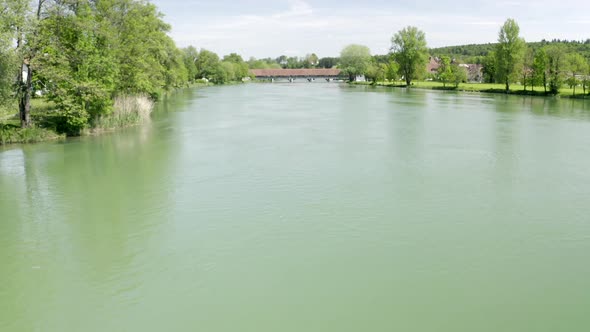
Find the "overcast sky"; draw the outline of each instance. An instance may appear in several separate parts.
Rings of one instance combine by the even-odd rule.
[[[276,57],[283,54],[291,56],[303,56],[309,53],[316,53],[320,57],[337,55],[344,46],[353,43],[369,46],[374,54],[385,54],[389,50],[391,37],[395,32],[408,25],[414,25],[424,31],[430,47],[489,42],[495,41],[500,25],[509,17],[515,18],[521,27],[521,34],[528,42],[554,38],[584,40],[590,37],[590,1],[506,0],[489,1],[475,0],[417,0],[411,1],[379,0],[152,0],[165,16],[165,21],[173,25],[172,36],[180,47],[190,45],[215,51],[221,55],[236,52],[246,57]]]

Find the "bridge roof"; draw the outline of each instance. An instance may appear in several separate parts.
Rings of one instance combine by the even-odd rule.
[[[334,77],[339,75],[341,71],[340,69],[253,69],[249,71],[255,76],[258,77],[323,77]]]

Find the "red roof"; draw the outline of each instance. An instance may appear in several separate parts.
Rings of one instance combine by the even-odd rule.
[[[253,69],[249,71],[255,76],[258,77],[315,77],[325,77],[338,76],[342,70],[339,69]]]

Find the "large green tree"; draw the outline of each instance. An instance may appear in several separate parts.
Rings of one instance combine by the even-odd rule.
[[[510,83],[515,81],[518,77],[519,68],[521,67],[525,49],[525,41],[519,36],[520,32],[520,29],[517,23],[514,19],[508,19],[501,28],[498,37],[498,43],[496,47],[496,79],[505,83],[506,93],[509,93],[510,89]]]
[[[211,51],[205,50],[207,49],[202,49],[199,53],[197,59],[195,63],[198,71],[199,78],[211,79],[217,74],[219,62],[220,62],[219,56],[215,53]]]
[[[565,76],[567,63],[566,62],[566,52],[565,47],[561,44],[551,44],[546,47],[545,50],[547,57],[547,74],[549,89],[551,93],[555,95],[559,94],[560,89],[563,84]]]
[[[365,75],[370,67],[372,58],[371,59],[370,49],[366,46],[354,44],[347,46],[341,51],[340,56],[339,68],[349,77],[349,80],[353,81],[357,75]]]
[[[182,55],[184,63],[186,69],[189,82],[193,82],[197,79],[198,71],[196,64],[196,61],[198,57],[198,51],[194,46],[190,46],[182,49]]]
[[[95,7],[86,1],[74,2],[63,1],[56,3],[47,10],[45,19],[40,22],[36,46],[43,55],[35,58],[32,63],[36,71],[36,77],[47,87],[49,99],[55,102],[63,117],[57,129],[72,135],[78,134],[87,124],[89,119],[110,113],[112,109],[112,99],[117,83],[117,78],[119,66],[116,60],[115,49],[109,46],[111,42],[110,27],[105,21],[99,19]]]
[[[437,70],[438,79],[442,82],[443,82],[443,87],[446,87],[447,82],[452,82],[454,79],[454,75],[453,70],[451,66],[451,59],[447,56],[442,56],[440,59],[440,65],[438,69]]]
[[[401,73],[404,77],[407,85],[410,86],[412,80],[418,78],[423,74],[428,58],[428,51],[427,44],[424,32],[415,27],[408,26],[395,34],[392,38],[392,45],[391,50],[395,59],[399,64]]]
[[[495,83],[497,82],[496,77],[496,71],[497,73],[496,66],[496,52],[492,51],[486,55],[482,60],[484,81],[488,83]]]
[[[232,81],[240,81],[244,78],[249,77],[249,69],[248,64],[244,61],[242,57],[236,53],[232,53],[223,57],[223,62],[228,62],[232,64],[232,70],[234,74]]]

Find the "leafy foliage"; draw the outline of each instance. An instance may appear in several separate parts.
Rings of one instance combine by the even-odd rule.
[[[356,75],[365,75],[368,71],[372,60],[369,48],[365,46],[353,44],[346,47],[341,51],[339,67],[349,78],[352,81]]]
[[[424,32],[423,32],[415,27],[408,26],[395,34],[392,39],[392,45],[391,50],[400,67],[401,72],[406,80],[406,84],[409,86],[412,80],[420,77],[424,72],[428,57],[428,50]]]
[[[520,28],[514,19],[508,19],[504,24],[500,30],[496,47],[496,79],[505,83],[507,93],[508,92],[510,83],[516,81],[518,77],[519,65],[521,67],[525,49],[525,41],[519,36]]]

